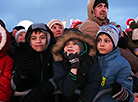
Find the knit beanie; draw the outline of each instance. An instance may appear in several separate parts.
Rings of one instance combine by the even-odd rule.
[[[118,42],[120,37],[121,37],[121,31],[116,27],[112,25],[105,25],[101,27],[100,28],[97,34],[96,38],[98,38],[98,37],[101,33],[104,34],[105,34],[110,37],[113,43],[114,47],[117,47]]]
[[[27,31],[24,29],[20,29],[20,30],[16,32],[15,37],[16,42],[17,40],[17,38],[20,33],[25,32]]]
[[[108,9],[108,1],[106,0],[95,0],[95,2],[93,6],[93,10],[99,3],[105,3],[107,6]]]
[[[79,46],[80,50],[80,54],[84,52],[85,48],[85,46],[83,42],[79,40],[75,40],[77,39],[73,40],[70,41],[72,41]]]
[[[133,31],[132,36],[132,40],[138,40],[138,28],[135,28]]]
[[[54,19],[53,19],[49,21],[47,25],[50,29],[51,29],[54,24],[58,24],[64,27],[63,23],[61,21]]]

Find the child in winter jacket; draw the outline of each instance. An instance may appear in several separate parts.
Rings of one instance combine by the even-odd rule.
[[[13,91],[11,87],[11,76],[13,68],[13,61],[7,53],[7,52],[10,48],[10,36],[7,30],[5,29],[0,25],[0,102],[8,102],[12,95]]]
[[[95,44],[93,40],[87,35],[84,34],[78,30],[74,28],[70,28],[70,29],[65,30],[63,36],[60,38],[59,38],[57,42],[54,46],[52,51],[54,59],[53,70],[54,68],[54,78],[53,78],[56,83],[57,87],[62,93],[62,99],[58,101],[60,102],[92,102],[92,101],[96,95],[99,89],[101,80],[100,71],[98,62],[94,56],[96,51],[95,48]],[[78,90],[82,91],[80,93],[76,93],[77,89]]]
[[[94,102],[133,102],[133,98],[134,99],[132,90],[133,84],[132,76],[131,72],[131,68],[127,60],[120,55],[120,52],[118,48],[117,49],[117,44],[121,33],[119,29],[116,27],[112,25],[105,25],[100,28],[97,34],[96,41],[97,52],[98,60],[100,66],[102,79],[100,91],[99,91],[94,100]]]
[[[48,84],[41,84],[46,81],[47,82],[51,78],[53,77],[53,59],[52,55],[51,50],[53,35],[53,34],[46,24],[42,23],[35,23],[31,25],[30,26],[27,31],[25,38],[25,45],[20,46],[21,50],[23,50],[21,54],[16,55],[15,60],[15,70],[13,71],[12,80],[12,88],[16,91],[20,92],[28,90],[30,90],[32,91],[28,94],[32,93],[36,94],[38,92],[41,97],[40,96],[40,100],[36,100],[36,96],[32,97],[34,96],[26,95],[22,100],[22,101],[37,102],[44,102],[42,101],[49,102],[53,102],[54,100],[54,96],[51,95],[51,96],[47,98],[43,97],[44,93],[43,92]],[[37,91],[37,88],[42,88],[42,94]],[[41,98],[42,97],[44,98]]]

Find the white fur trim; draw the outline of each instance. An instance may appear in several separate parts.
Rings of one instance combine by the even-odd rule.
[[[7,39],[7,35],[5,30],[0,24],[0,36],[2,37],[1,40],[0,46],[0,50],[5,46]]]

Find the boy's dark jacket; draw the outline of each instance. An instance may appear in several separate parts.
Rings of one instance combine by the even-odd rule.
[[[59,89],[66,97],[64,100],[64,101],[69,102],[74,102],[80,100],[84,102],[92,102],[93,99],[97,93],[99,89],[100,85],[100,79],[101,81],[99,65],[97,61],[94,56],[95,56],[95,45],[93,41],[89,36],[82,33],[78,31],[73,30],[71,31],[67,31],[57,42],[54,46],[52,52],[53,50],[53,54],[55,62],[53,65],[54,71],[54,79]],[[77,80],[73,80],[71,75],[70,74],[70,68],[71,64],[69,63],[67,59],[65,59],[63,54],[62,51],[65,44],[69,39],[76,39],[80,40],[84,42],[88,45],[88,49],[86,53],[81,56],[80,57],[80,68],[78,69]],[[75,95],[74,92],[77,89],[81,90],[81,91],[80,95]]]

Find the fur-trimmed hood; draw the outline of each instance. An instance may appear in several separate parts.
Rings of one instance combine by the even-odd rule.
[[[10,39],[11,41],[10,37],[9,32],[4,28],[0,25],[0,57],[5,55],[7,50],[11,49],[10,48]]]
[[[71,39],[77,39],[81,41],[86,43],[88,46],[89,51],[89,55],[93,57],[94,56],[96,52],[95,48],[95,44],[93,40],[87,35],[83,33],[76,29],[72,29],[74,28],[70,29],[69,29],[65,31],[63,36],[59,38],[55,45],[53,46],[52,53],[55,61],[62,61],[63,59],[63,54],[61,52],[63,51],[61,51],[63,48],[66,42],[70,40]]]

